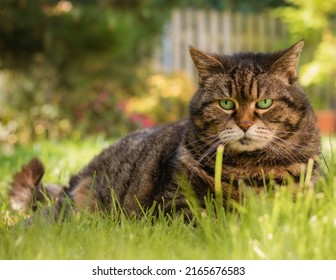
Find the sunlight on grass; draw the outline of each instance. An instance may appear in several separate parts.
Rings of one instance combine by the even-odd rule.
[[[10,212],[6,192],[10,177],[26,161],[33,156],[39,156],[46,164],[47,171],[45,181],[66,183],[70,175],[77,171],[108,143],[103,139],[97,138],[75,143],[68,141],[57,143],[42,142],[27,148],[18,148],[11,156],[1,156],[0,205],[0,259],[336,259],[336,166],[334,156],[335,138],[323,138],[323,150],[326,173],[314,188],[305,185],[298,191],[294,202],[291,188],[279,186],[258,195],[246,188],[244,199],[239,203],[233,203],[230,212],[216,205],[216,198],[208,198],[205,211],[194,207],[195,218],[192,223],[185,223],[182,217],[153,217],[149,215],[142,219],[128,218],[121,214],[116,215],[83,213],[63,223],[47,224],[37,214],[32,226],[26,229],[23,219],[16,213]]]

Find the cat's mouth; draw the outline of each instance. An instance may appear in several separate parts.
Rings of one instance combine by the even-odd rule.
[[[245,145],[249,145],[251,141],[252,140],[245,136],[239,140],[240,144]]]
[[[266,142],[261,139],[255,139],[251,137],[245,136],[241,137],[243,138],[238,139],[230,144],[230,148],[238,152],[244,152],[253,151],[264,148],[266,144]]]

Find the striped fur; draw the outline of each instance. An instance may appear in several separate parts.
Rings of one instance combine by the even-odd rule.
[[[302,170],[310,158],[318,160],[320,153],[320,138],[315,115],[306,96],[297,83],[297,65],[303,42],[299,42],[290,48],[274,53],[243,53],[230,56],[208,54],[191,47],[190,52],[200,78],[199,88],[191,100],[188,119],[174,124],[138,131],[128,135],[115,144],[104,150],[81,171],[70,179],[69,185],[59,197],[56,209],[60,209],[68,197],[78,209],[86,206],[91,210],[112,210],[115,197],[126,213],[138,215],[144,209],[150,208],[154,203],[169,213],[174,206],[177,210],[187,209],[187,204],[179,186],[180,177],[184,176],[201,204],[208,193],[214,193],[214,169],[216,148],[221,144],[225,146],[222,176],[224,199],[229,195],[238,200],[240,186],[244,184],[259,189],[271,180],[284,185],[288,180],[299,181]],[[24,175],[35,174],[28,171],[29,165],[15,176],[11,191],[12,205],[19,196],[22,209],[27,209],[28,205],[23,203],[32,201],[32,183],[36,189],[40,183],[43,167],[39,165],[40,176],[24,181],[20,180]],[[228,99],[235,103],[235,108],[231,110],[224,110],[220,105],[222,99]],[[268,109],[257,108],[257,102],[264,99],[271,99],[273,103]],[[318,174],[318,163],[314,164],[314,174]],[[21,196],[16,195],[21,192]]]

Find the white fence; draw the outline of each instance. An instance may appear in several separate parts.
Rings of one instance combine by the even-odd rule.
[[[156,51],[154,62],[154,68],[167,72],[183,70],[194,76],[194,70],[188,51],[189,44],[204,51],[229,54],[234,52],[247,51],[268,51],[276,49],[279,44],[286,35],[286,30],[284,24],[280,21],[263,14],[258,15],[238,13],[222,12],[211,10],[177,10],[173,11],[170,23],[166,27],[164,36],[162,40],[161,48]]]

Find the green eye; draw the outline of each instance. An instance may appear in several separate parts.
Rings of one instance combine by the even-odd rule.
[[[256,103],[256,107],[260,109],[268,109],[273,104],[273,100],[271,99],[264,99],[262,100],[261,100]]]
[[[225,110],[231,110],[235,108],[235,104],[232,100],[226,99],[222,99],[224,100],[220,100],[219,103],[221,107]]]

